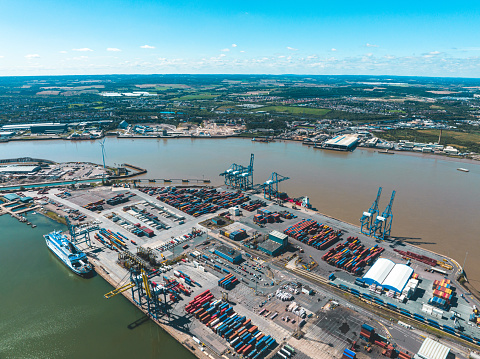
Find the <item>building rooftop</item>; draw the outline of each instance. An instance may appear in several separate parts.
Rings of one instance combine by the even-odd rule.
[[[419,351],[414,358],[419,359],[446,359],[450,357],[450,348],[442,344],[427,337],[424,341]]]
[[[285,234],[275,230],[269,233],[269,235],[271,235],[275,237],[281,239],[285,239],[289,237]]]
[[[222,253],[233,258],[238,257],[236,256],[241,256],[241,253],[233,248],[222,245],[215,247],[215,251],[217,251]]]
[[[279,243],[269,239],[265,241],[262,243],[258,246],[268,251],[273,252],[277,250],[282,247],[282,244]]]
[[[35,172],[41,169],[41,168],[42,167],[33,165],[29,166],[25,165],[9,165],[5,166],[0,166],[0,174],[5,173],[28,173]]]
[[[343,147],[347,148],[352,146],[358,142],[358,140],[357,136],[351,135],[340,135],[326,141],[325,144],[326,146],[339,147]]]

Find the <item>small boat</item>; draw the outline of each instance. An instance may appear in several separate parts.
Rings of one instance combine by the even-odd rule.
[[[457,168],[458,171],[467,172],[469,172],[469,169],[461,168]]]
[[[378,151],[378,153],[383,154],[388,154],[393,155],[394,153],[395,152],[391,152],[387,149],[384,151]]]

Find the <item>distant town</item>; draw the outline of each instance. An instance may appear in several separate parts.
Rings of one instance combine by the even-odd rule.
[[[96,76],[24,78],[4,78],[0,87],[0,141],[56,139],[73,140],[94,140],[108,136],[125,137],[170,138],[183,137],[204,138],[240,136],[263,142],[278,140],[293,140],[317,147],[341,150],[354,150],[357,146],[375,148],[384,151],[412,151],[480,159],[480,85],[477,80],[459,79],[444,80],[431,78],[377,78],[357,76],[293,76],[165,75],[145,76]]]

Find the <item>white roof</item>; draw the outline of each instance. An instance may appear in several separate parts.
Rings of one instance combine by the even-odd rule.
[[[382,284],[383,288],[391,290],[394,290],[398,292],[402,292],[405,286],[413,273],[413,269],[405,264],[396,264],[392,269],[388,275],[384,280]]]
[[[363,277],[363,278],[367,284],[373,284],[381,285],[385,279],[391,271],[395,265],[393,261],[383,258],[379,258]]]
[[[274,230],[269,233],[269,234],[277,238],[282,239],[288,238],[289,237],[285,234],[275,230]]]
[[[419,351],[416,356],[417,357],[423,359],[446,359],[451,349],[442,344],[429,338],[426,338],[423,343]]]
[[[357,136],[351,135],[339,135],[325,142],[325,144],[335,146],[343,146],[347,147],[353,144],[358,141],[358,140]]]

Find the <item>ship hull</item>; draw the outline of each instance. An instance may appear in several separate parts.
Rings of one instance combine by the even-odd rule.
[[[79,276],[85,278],[91,277],[93,274],[93,269],[88,272],[82,272],[73,267],[70,262],[67,256],[59,249],[55,243],[46,236],[45,235],[45,239],[47,246],[52,253],[68,268],[74,273]]]

